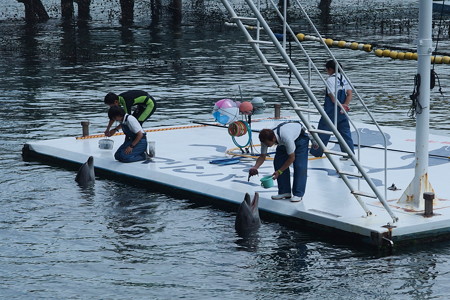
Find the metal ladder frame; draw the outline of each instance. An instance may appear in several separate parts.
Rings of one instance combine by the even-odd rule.
[[[368,216],[372,214],[360,196],[374,198],[379,200],[391,217],[394,223],[398,221],[398,217],[393,212],[385,200],[363,168],[359,161],[345,142],[335,126],[324,110],[307,83],[303,78],[287,53],[285,49],[278,40],[252,0],[244,0],[252,11],[256,18],[243,17],[239,17],[235,12],[228,0],[221,0],[226,9],[230,14],[232,19],[246,36],[247,40],[279,88],[296,112],[303,123],[319,145],[323,149],[326,156],[356,199]],[[334,134],[343,149],[344,147],[345,152],[332,151],[327,148],[317,134],[325,132],[313,128],[309,123],[308,119],[304,116],[303,111],[310,111],[303,108],[300,108],[288,89],[299,89],[299,87],[293,87],[284,85],[274,69],[278,67],[289,68],[292,73],[329,127],[333,131],[326,134]],[[284,60],[286,65],[270,63],[259,47],[260,44],[269,44],[274,46]],[[351,174],[346,172],[340,171],[339,166],[332,155],[349,156],[352,160],[360,174]],[[258,39],[254,39],[243,22],[243,20],[250,21],[257,21],[258,29],[260,24],[271,41],[263,41],[259,40],[259,30],[257,36]],[[374,193],[374,195],[356,190],[346,176],[352,176],[364,179]],[[269,0],[275,8],[277,12],[282,18],[283,22],[303,51],[318,73],[320,73],[295,35],[277,8],[273,1]],[[341,68],[336,63],[338,71]],[[339,101],[335,101],[342,108]],[[298,0],[295,0],[300,7]],[[325,43],[323,43],[328,50],[329,50]],[[321,77],[324,84],[325,80]],[[342,74],[345,75],[341,69]]]

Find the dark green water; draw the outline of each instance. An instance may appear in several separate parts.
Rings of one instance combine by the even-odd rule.
[[[448,299],[450,276],[450,243],[446,242],[400,250],[387,257],[348,243],[333,241],[309,231],[266,220],[254,240],[243,240],[233,231],[235,212],[214,207],[202,201],[120,182],[111,178],[98,178],[93,189],[81,189],[74,181],[76,171],[37,162],[23,162],[21,155],[22,146],[28,141],[80,135],[80,120],[90,120],[92,133],[103,131],[107,122],[106,109],[101,101],[108,90],[119,92],[134,88],[148,90],[158,101],[160,107],[147,126],[185,124],[194,120],[211,121],[212,104],[219,99],[236,96],[241,88],[245,97],[262,96],[270,105],[283,99],[236,29],[225,27],[217,18],[224,10],[218,4],[211,4],[214,17],[201,19],[197,17],[187,18],[179,28],[165,22],[152,26],[143,20],[138,27],[123,28],[111,17],[117,10],[97,11],[92,21],[84,26],[75,25],[63,27],[57,19],[31,27],[4,10],[0,24],[0,112],[1,127],[0,202],[0,294],[2,299],[287,299]],[[335,54],[342,62],[355,85],[382,124],[406,128],[415,124],[407,115],[416,67],[416,61],[395,61],[363,52],[335,49]],[[331,16],[334,25],[317,24],[325,36],[413,48],[416,31],[413,20],[409,30],[394,24],[406,24],[400,15],[410,13],[414,17],[415,1],[395,2],[342,1],[340,5],[333,6]],[[433,108],[431,126],[433,131],[450,134],[449,96],[441,97],[435,89],[432,93]],[[436,66],[445,93],[450,82],[448,66]],[[384,29],[370,17],[376,14],[386,20]],[[366,120],[356,105],[352,111],[356,119]],[[311,3],[312,16],[319,20],[320,14]],[[316,60],[327,60],[323,53],[317,51]],[[444,50],[449,44],[448,37],[440,42]]]

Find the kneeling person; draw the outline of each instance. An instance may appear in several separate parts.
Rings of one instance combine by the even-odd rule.
[[[147,143],[146,134],[137,120],[134,116],[125,113],[124,109],[118,106],[112,106],[108,112],[108,116],[111,121],[116,121],[120,122],[120,125],[116,127],[121,127],[125,135],[125,141],[119,148],[114,155],[115,159],[121,162],[132,162],[144,160],[146,159],[146,153]],[[117,132],[117,128],[111,130],[110,135],[112,135]]]

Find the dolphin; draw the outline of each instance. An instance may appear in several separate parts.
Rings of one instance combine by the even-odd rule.
[[[83,186],[87,186],[94,183],[95,182],[94,161],[93,156],[90,156],[87,161],[83,164],[81,166],[76,176],[75,180],[79,185]]]
[[[260,220],[258,208],[259,195],[256,191],[252,202],[249,193],[245,193],[244,201],[240,205],[239,209],[238,209],[235,221],[235,229],[239,236],[246,236],[257,230],[260,226],[261,222]]]

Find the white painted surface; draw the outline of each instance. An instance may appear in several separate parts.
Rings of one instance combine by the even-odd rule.
[[[260,209],[275,214],[289,216],[356,234],[369,237],[372,232],[387,232],[384,226],[389,223],[396,227],[392,230],[392,239],[397,240],[414,238],[418,233],[427,232],[426,236],[450,230],[450,183],[448,176],[450,169],[450,149],[450,137],[430,135],[429,152],[443,157],[437,158],[431,155],[429,170],[430,181],[436,191],[439,200],[435,200],[434,211],[436,215],[430,218],[422,217],[422,211],[411,211],[396,202],[414,175],[414,132],[385,127],[390,143],[388,148],[396,151],[388,151],[388,187],[393,183],[401,190],[387,192],[388,203],[400,220],[393,225],[392,220],[378,200],[363,198],[374,215],[366,217],[364,211],[336,173],[326,158],[309,158],[307,190],[303,201],[299,203],[292,203],[288,200],[271,200],[270,196],[278,193],[276,186],[268,189],[261,188],[259,179],[273,172],[272,161],[268,161],[261,167],[259,176],[253,176],[248,183],[248,170],[254,163],[254,159],[244,157],[240,163],[223,166],[209,163],[210,160],[232,157],[225,154],[226,149],[237,148],[225,128],[192,124],[185,126],[153,128],[147,134],[148,140],[156,141],[156,156],[153,162],[146,164],[139,162],[126,164],[115,161],[113,155],[124,139],[123,135],[113,136],[114,148],[110,150],[99,149],[98,142],[103,136],[85,139],[78,139],[72,137],[28,143],[34,151],[41,154],[79,163],[84,163],[90,155],[94,156],[95,167],[121,174],[167,185],[212,197],[222,201],[240,203],[245,193],[260,192]],[[379,189],[384,194],[383,151],[376,148],[382,148],[369,125],[357,124],[362,134],[362,142],[370,147],[361,148],[361,162]],[[253,121],[252,129],[272,128],[280,121],[271,119]],[[350,161],[339,161],[343,169],[356,172],[355,168]],[[257,133],[253,133],[253,144],[259,144]],[[360,190],[371,192],[363,182]],[[338,146],[330,142],[329,147],[338,150]],[[358,179],[350,179],[356,183]]]

